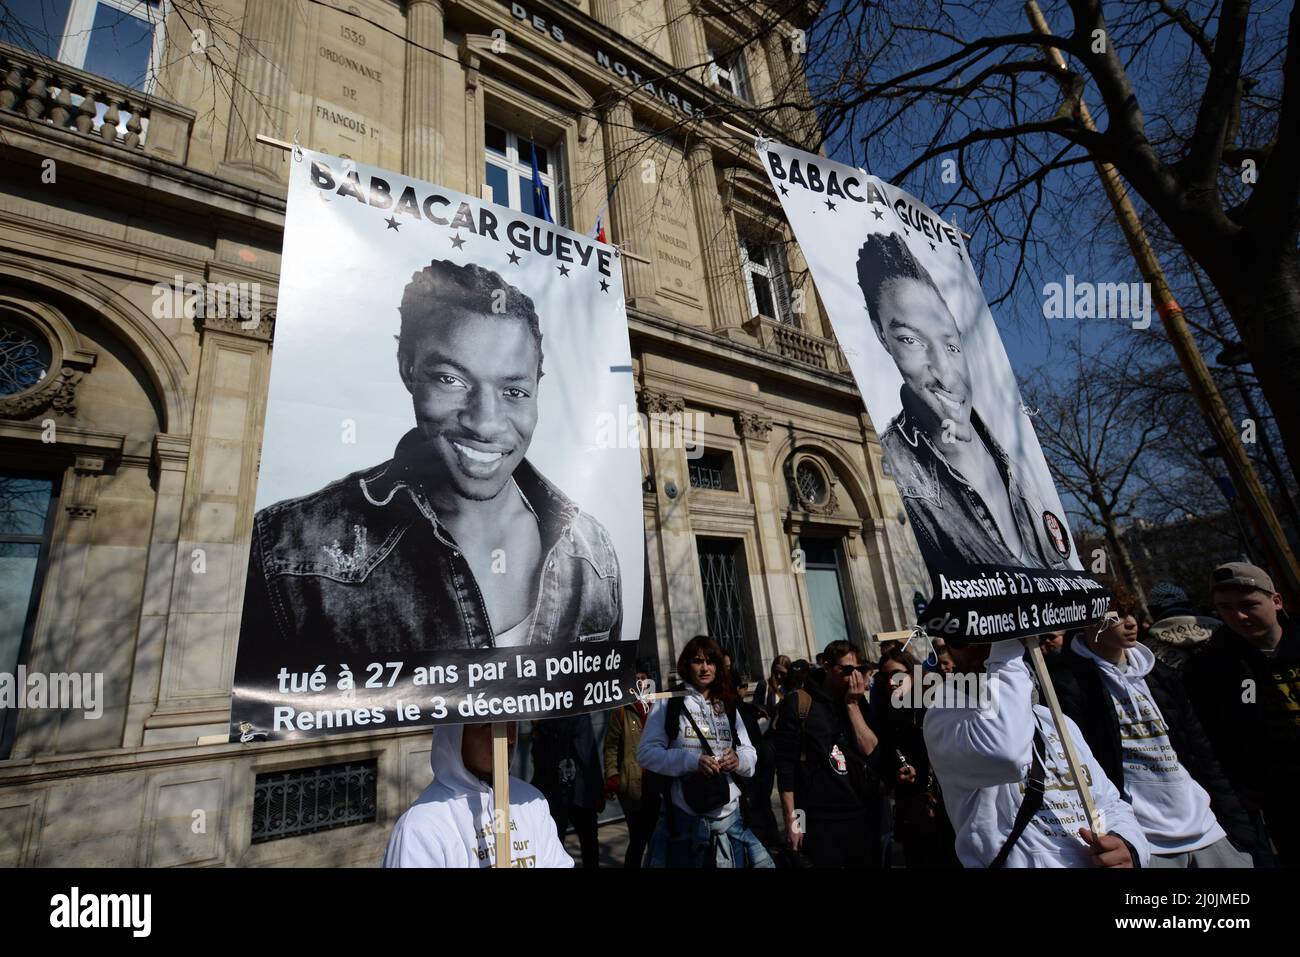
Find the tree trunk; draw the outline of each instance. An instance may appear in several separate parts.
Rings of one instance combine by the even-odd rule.
[[[1238,255],[1230,276],[1212,276],[1241,336],[1262,389],[1274,415],[1293,476],[1300,476],[1300,255],[1293,251],[1257,256],[1252,263],[1250,255]]]
[[[1109,544],[1117,566],[1118,578],[1134,595],[1142,613],[1146,613],[1147,605],[1144,590],[1141,585],[1133,560],[1114,519],[1106,509],[1101,510],[1106,540]]]

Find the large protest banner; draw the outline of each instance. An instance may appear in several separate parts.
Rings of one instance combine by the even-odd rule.
[[[294,151],[268,400],[234,686],[231,741],[287,740],[364,730],[547,717],[608,708],[628,699],[641,614],[644,546],[637,430],[610,426],[636,414],[620,264],[614,248],[527,215],[445,188],[311,151]]]
[[[927,632],[944,637],[989,641],[1081,626],[1103,617],[1110,599],[1104,587],[1083,570],[1063,510],[1002,343],[959,231],[911,195],[855,168],[775,143],[759,142],[758,151],[803,252],[882,445],[932,580],[933,596],[922,616]]]

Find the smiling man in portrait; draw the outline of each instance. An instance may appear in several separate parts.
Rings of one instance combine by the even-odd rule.
[[[419,270],[402,291],[396,369],[412,400],[415,425],[398,443],[391,461],[345,476],[312,494],[271,504],[255,515],[242,630],[244,640],[284,646],[357,653],[447,649],[474,649],[620,639],[623,597],[617,556],[607,530],[542,476],[526,457],[538,419],[537,399],[543,364],[541,325],[532,299],[487,268],[441,260]]]
[[[961,563],[1038,567],[1066,567],[1071,548],[1062,522],[1033,498],[1012,461],[972,406],[972,374],[957,322],[929,272],[912,254],[900,234],[871,234],[861,248],[857,262],[858,280],[874,330],[902,375],[901,410],[880,438],[927,564],[940,567]]]

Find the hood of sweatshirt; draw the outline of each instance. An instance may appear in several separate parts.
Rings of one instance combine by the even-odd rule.
[[[1126,650],[1126,668],[1122,668],[1099,656],[1089,649],[1084,642],[1076,640],[1071,643],[1070,648],[1074,653],[1094,662],[1103,675],[1116,681],[1140,681],[1150,673],[1154,666],[1156,658],[1154,653],[1141,642]]]
[[[430,763],[435,779],[395,823],[382,864],[386,867],[480,868],[492,866],[495,852],[493,789],[467,770],[461,756],[464,725],[437,725],[432,732]],[[573,867],[573,861],[565,850],[543,794],[530,784],[511,776],[509,784],[510,805],[511,861],[513,867]]]
[[[491,787],[466,769],[462,759],[463,724],[434,726],[432,733],[430,763],[436,783],[458,796],[474,793],[491,793]]]

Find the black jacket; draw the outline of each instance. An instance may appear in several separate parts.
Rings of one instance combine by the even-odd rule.
[[[1267,803],[1300,800],[1300,623],[1285,618],[1282,639],[1274,659],[1267,658],[1225,626],[1217,630],[1203,649],[1186,664],[1183,679],[1188,695],[1228,777],[1240,793],[1255,792]]]
[[[859,755],[846,706],[833,700],[824,689],[825,672],[818,670],[811,673],[804,687],[812,699],[810,711],[801,727],[798,712],[799,695],[791,692],[780,704],[774,736],[778,789],[795,793],[795,806],[813,816],[844,817],[867,812],[874,823],[879,816],[880,786],[877,770],[879,747],[869,756]],[[870,725],[869,709],[864,699],[859,704],[864,719]]]
[[[1229,780],[1221,768],[1208,738],[1201,726],[1175,671],[1157,659],[1145,682],[1167,726],[1170,743],[1184,768],[1207,791],[1213,812],[1231,841],[1240,848],[1250,848],[1255,842],[1254,829]],[[1092,752],[1114,785],[1127,798],[1124,779],[1122,742],[1118,715],[1096,663],[1067,648],[1062,653],[1048,658],[1051,678],[1063,711],[1079,725]]]
[[[341,479],[310,495],[269,505],[255,515],[241,632],[244,648],[257,647],[272,661],[293,647],[323,655],[402,653],[418,650],[491,649],[504,622],[490,623],[486,605],[468,562],[430,505],[422,484],[429,471],[419,430],[412,430],[401,440],[391,461]],[[538,594],[528,644],[539,645],[618,639],[622,621],[621,578],[616,554],[608,532],[524,460],[512,476],[538,519],[544,557],[535,583],[518,582]]]

